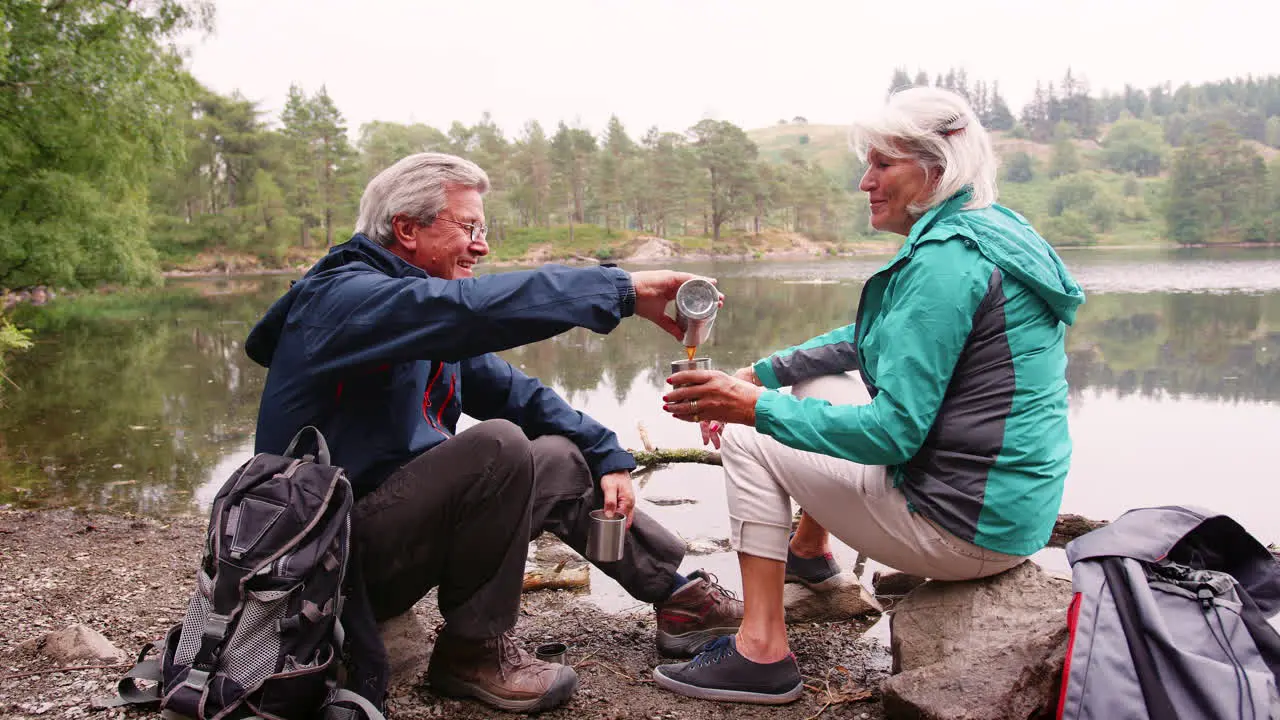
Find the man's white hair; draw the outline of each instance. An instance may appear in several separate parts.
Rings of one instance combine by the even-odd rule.
[[[934,87],[913,87],[893,93],[879,114],[853,124],[851,143],[859,158],[865,162],[870,148],[888,157],[913,159],[927,171],[939,172],[940,179],[934,192],[922,202],[908,206],[908,211],[917,217],[967,186],[971,188],[972,196],[964,208],[971,209],[987,207],[995,202],[997,195],[996,176],[997,162],[988,133],[965,98],[954,92]]]
[[[482,194],[488,191],[490,185],[486,172],[472,162],[456,156],[439,153],[418,153],[404,158],[382,171],[369,182],[362,195],[355,231],[386,247],[391,247],[395,240],[392,220],[397,214],[411,217],[429,225],[445,207],[447,187],[451,185],[475,189]]]

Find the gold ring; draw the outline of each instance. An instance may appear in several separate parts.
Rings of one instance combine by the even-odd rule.
[[[698,414],[694,413],[692,420],[694,423],[699,423],[700,421]]]
[[[690,405],[691,409],[696,417],[697,411],[697,401],[698,400],[694,399],[690,401]]]

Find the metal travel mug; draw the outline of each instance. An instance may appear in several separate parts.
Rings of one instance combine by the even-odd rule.
[[[676,322],[683,333],[682,343],[687,347],[694,347],[704,344],[709,337],[718,311],[719,301],[719,294],[714,284],[705,279],[695,278],[685,282],[678,288],[675,300]]]
[[[623,559],[626,530],[626,516],[618,513],[613,517],[607,517],[603,509],[591,511],[586,552],[587,558],[594,562],[615,562]]]
[[[711,369],[710,358],[701,357],[703,358],[695,358],[691,360],[684,359],[671,361],[671,374],[689,370],[707,370]]]
[[[540,645],[535,648],[535,657],[539,660],[546,662],[557,664],[568,664],[567,659],[567,653],[568,647],[565,643],[559,642],[553,642]]]

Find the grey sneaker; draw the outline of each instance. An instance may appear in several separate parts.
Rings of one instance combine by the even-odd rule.
[[[785,571],[785,581],[804,584],[808,588],[817,592],[823,592],[828,590],[839,583],[839,576],[841,569],[830,552],[819,557],[811,558],[803,558],[796,555],[788,545],[788,552]]]
[[[793,653],[779,662],[764,664],[753,662],[742,656],[736,649],[736,636],[720,637],[707,645],[699,655],[685,663],[662,665],[654,669],[654,680],[662,688],[681,695],[706,700],[775,705],[793,702],[803,694],[804,685]]]

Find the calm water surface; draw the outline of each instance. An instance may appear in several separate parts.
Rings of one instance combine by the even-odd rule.
[[[1131,507],[1171,503],[1201,504],[1232,515],[1263,541],[1280,541],[1280,475],[1275,458],[1280,444],[1280,250],[1218,250],[1210,251],[1078,251],[1063,256],[1090,296],[1068,338],[1074,456],[1062,511],[1109,519]],[[9,374],[22,391],[7,390],[0,414],[0,504],[97,506],[148,513],[202,512],[227,475],[250,455],[256,407],[265,372],[244,356],[242,342],[253,322],[287,285],[288,277],[174,280],[158,291],[97,296],[22,310],[18,320],[38,331],[37,347],[12,359]],[[616,430],[627,447],[640,447],[640,425],[659,447],[686,447],[698,443],[697,428],[671,420],[660,408],[668,362],[684,354],[680,346],[646,322],[631,320],[606,337],[579,330],[504,355]],[[718,368],[731,369],[852,320],[862,283],[884,259],[684,265],[687,269],[716,276],[727,298],[711,343],[702,350]],[[718,468],[680,465],[652,474],[640,490],[642,506],[688,540],[727,538],[723,485]],[[737,585],[736,561],[726,552],[687,558],[686,569],[709,566],[731,585]],[[593,595],[605,606],[623,608],[630,603],[606,577],[593,579]],[[1046,551],[1040,559],[1047,565],[1065,567],[1058,552]],[[695,501],[673,505],[649,503],[671,499]]]

